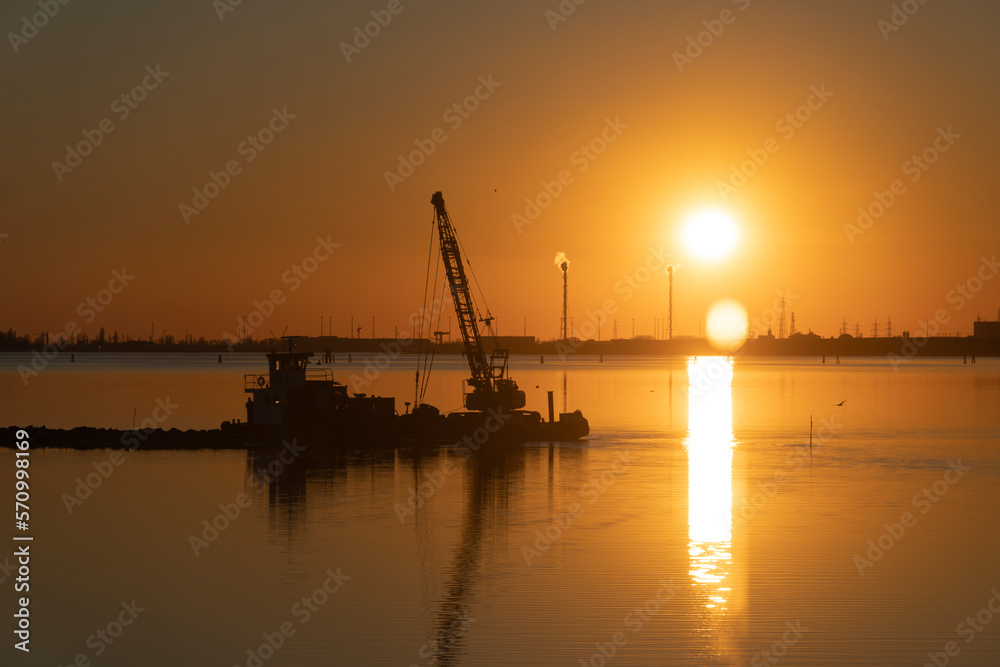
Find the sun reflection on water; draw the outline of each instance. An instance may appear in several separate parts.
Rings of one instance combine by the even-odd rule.
[[[732,398],[731,387],[733,371],[732,361],[724,357],[705,357],[688,361],[689,397],[689,433],[685,445],[688,456],[689,488],[689,538],[690,574],[704,600],[707,608],[726,610],[730,590],[727,581],[732,563],[732,464],[734,444],[732,426]]]

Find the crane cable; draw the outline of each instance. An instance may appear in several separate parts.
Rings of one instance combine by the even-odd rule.
[[[436,352],[436,344],[432,342],[431,350],[429,356],[429,362],[426,366],[423,379],[423,383],[420,390],[420,400],[422,403],[427,390],[429,386],[429,377],[432,370]],[[446,282],[442,281],[440,301],[443,302],[446,286]],[[443,307],[438,313],[437,330],[440,331],[440,324],[443,311]],[[437,283],[437,277],[435,274],[435,288]]]
[[[428,262],[425,277],[425,289],[417,336],[417,341],[422,341],[424,334],[425,315],[427,311],[427,301],[429,288],[430,274],[430,268],[434,253],[434,240],[436,229],[436,225],[432,221],[431,234],[428,255]],[[415,374],[415,400],[414,407],[416,408],[420,403],[421,398],[419,380],[421,361],[426,367],[426,352],[422,351],[417,361],[417,368]],[[436,271],[435,273],[435,284],[436,282]]]
[[[423,383],[418,386],[418,405],[423,402],[429,383],[429,376],[433,366],[434,357],[436,350],[436,345],[430,338],[433,331],[429,328],[424,332],[426,316],[430,317],[431,324],[433,324],[433,302],[429,303],[426,301],[428,294],[432,299],[437,290],[438,279],[441,269],[441,262],[433,261],[435,268],[433,281],[430,282],[430,290],[426,292],[426,282],[425,286],[425,300],[424,311],[421,315],[421,334],[427,334],[430,342],[430,351],[423,356]],[[432,228],[432,243],[429,258],[428,279],[430,275],[430,258],[436,260],[440,258],[440,246],[435,253],[433,241],[436,228],[436,218]],[[439,302],[443,302],[445,284],[442,280],[442,291]],[[442,308],[439,308],[439,321]]]

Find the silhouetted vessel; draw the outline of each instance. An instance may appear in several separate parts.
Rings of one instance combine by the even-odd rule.
[[[347,446],[358,445],[397,444],[404,441],[461,441],[468,438],[478,446],[490,442],[571,441],[585,437],[589,432],[589,424],[579,411],[561,414],[556,421],[551,407],[548,421],[535,411],[515,409],[524,406],[524,395],[513,380],[505,377],[504,393],[495,400],[483,400],[483,392],[466,394],[466,406],[481,408],[445,414],[424,402],[407,414],[397,414],[393,397],[381,397],[349,392],[347,386],[334,380],[331,369],[311,366],[309,360],[313,353],[293,351],[294,337],[288,337],[289,351],[268,353],[268,373],[244,375],[244,391],[249,395],[246,421],[230,421],[220,424],[223,436],[239,438],[250,445],[276,443],[287,437],[305,437]]]
[[[480,321],[490,324],[493,316],[479,317],[468,284],[456,234],[444,206],[443,196],[439,191],[432,197],[443,262],[464,344],[464,354],[471,372],[466,384],[472,389],[463,395],[466,410],[442,415],[436,407],[423,403],[420,393],[414,409],[400,416],[395,408],[395,399],[348,393],[348,387],[335,381],[329,368],[309,368],[310,352],[294,352],[294,337],[288,337],[289,352],[267,354],[269,376],[246,374],[243,387],[249,395],[246,422],[225,422],[221,427],[224,434],[258,440],[295,434],[314,435],[344,443],[408,441],[471,441],[476,447],[489,442],[574,441],[589,435],[589,424],[580,411],[560,414],[556,420],[550,393],[548,421],[537,411],[524,410],[525,394],[507,374],[509,357],[507,349],[494,349],[487,359],[478,325]]]

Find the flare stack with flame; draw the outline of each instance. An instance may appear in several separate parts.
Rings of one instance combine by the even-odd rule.
[[[563,306],[561,326],[561,340],[568,340],[567,294],[568,296],[568,282],[567,278],[569,261],[565,254],[561,251],[556,254],[554,261],[555,265],[563,272]]]

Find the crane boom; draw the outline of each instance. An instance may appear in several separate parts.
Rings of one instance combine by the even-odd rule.
[[[445,206],[441,191],[434,193],[431,201],[435,209],[442,256],[463,341],[466,354],[472,375],[469,381],[472,386],[484,390],[492,390],[492,378],[478,328],[478,323],[456,236]]]
[[[474,391],[465,395],[465,406],[471,410],[483,410],[490,408],[516,409],[525,406],[525,392],[518,390],[516,382],[505,377],[508,357],[506,350],[495,349],[489,360],[486,355],[479,330],[477,317],[460,252],[459,244],[445,206],[442,193],[438,191],[432,197],[431,202],[434,207],[443,260],[471,374],[468,383]]]

